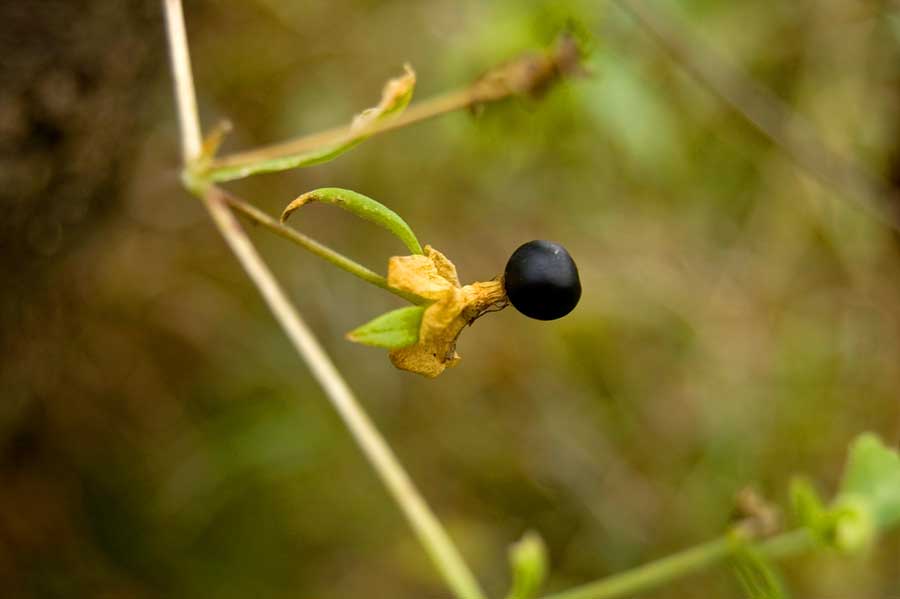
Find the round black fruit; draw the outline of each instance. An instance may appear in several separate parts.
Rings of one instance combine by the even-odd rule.
[[[531,318],[542,320],[553,320],[566,315],[574,309],[581,297],[581,286],[577,268],[574,261],[566,249],[557,243],[541,240],[534,240],[520,246],[511,256],[506,266],[504,276],[504,285],[509,300],[518,311]]]

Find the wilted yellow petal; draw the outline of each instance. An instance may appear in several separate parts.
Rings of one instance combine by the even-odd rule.
[[[390,286],[430,299],[437,300],[441,298],[451,289],[459,285],[455,277],[455,269],[444,256],[429,246],[425,246],[425,255],[396,256],[389,260],[387,280]],[[449,263],[454,277],[450,280],[443,274],[448,272],[448,268],[443,262]]]
[[[449,290],[445,297],[428,307],[423,315],[418,342],[414,345],[391,351],[390,356],[392,363],[398,368],[431,377],[439,376],[446,368],[454,366],[461,358],[456,352],[456,342],[462,330],[487,311],[504,307],[508,303],[501,281],[491,281],[466,286]]]
[[[430,246],[426,246],[424,250],[426,256],[430,258],[436,268],[439,275],[458,288],[460,285],[455,265],[445,256],[442,253]]]
[[[404,64],[404,74],[398,77],[390,79],[385,85],[382,92],[382,97],[378,105],[362,112],[353,119],[351,126],[351,130],[360,130],[364,129],[377,120],[396,112],[403,110],[411,100],[416,81],[415,73],[409,64]]]
[[[392,363],[398,368],[434,378],[461,359],[455,350],[457,339],[462,329],[487,311],[504,307],[508,303],[502,283],[498,281],[482,282],[460,287],[456,269],[452,262],[441,253],[430,246],[425,246],[423,255],[392,257],[389,262],[388,273],[388,285],[433,300],[423,313],[417,344],[393,350],[389,354]]]

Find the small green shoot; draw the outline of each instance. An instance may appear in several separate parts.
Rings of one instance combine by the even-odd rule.
[[[829,513],[821,497],[809,479],[804,477],[796,477],[791,481],[790,492],[790,499],[792,511],[797,524],[811,531],[818,541],[823,541],[827,539],[830,522]]]
[[[545,544],[538,533],[531,531],[524,534],[521,540],[512,545],[509,550],[509,559],[512,577],[512,587],[505,599],[531,599],[536,596],[544,581],[547,569],[547,561]]]

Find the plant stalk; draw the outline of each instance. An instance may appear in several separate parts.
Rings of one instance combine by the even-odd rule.
[[[193,77],[181,0],[164,0],[164,4],[169,44],[171,51],[171,62],[173,73],[180,125],[183,159],[186,165],[200,155],[202,144],[202,138]]]
[[[304,360],[405,516],[445,581],[459,599],[480,599],[485,596],[451,539],[420,494],[388,445],[366,414],[339,372],[283,291],[231,211],[222,191],[213,186],[200,185],[196,189],[223,237],[259,291],[299,354]],[[201,151],[202,141],[191,74],[189,55],[181,0],[164,0],[165,9],[182,132],[182,142],[186,165],[196,159]]]
[[[204,202],[227,242],[258,289],[297,351],[305,361],[371,464],[404,514],[432,560],[454,593],[462,599],[481,599],[483,595],[476,580],[463,561],[461,555],[436,517],[417,490],[395,455],[362,408],[340,373],[296,310],[252,244],[217,187],[212,186],[204,197]]]
[[[334,128],[295,139],[221,157],[212,161],[204,174],[212,180],[216,180],[220,174],[250,166],[265,160],[302,153],[358,137],[360,132],[348,125]],[[472,106],[479,99],[467,88],[446,93],[436,97],[410,105],[404,112],[393,118],[377,121],[365,130],[365,135],[370,136],[401,128],[425,120]]]
[[[553,83],[564,76],[580,72],[581,53],[573,38],[564,35],[558,39],[555,47],[542,53],[528,53],[495,67],[466,87],[412,104],[403,112],[391,118],[374,122],[363,131],[354,129],[352,125],[339,127],[284,142],[226,156],[211,161],[203,167],[202,175],[209,181],[224,181],[246,176],[246,170],[259,163],[302,154],[311,151],[369,137],[451,112],[499,101],[517,95],[539,96]]]
[[[633,596],[705,569],[729,557],[732,551],[733,541],[729,534],[718,539],[710,541],[621,573],[558,593],[545,596],[543,599],[613,599]],[[817,543],[805,528],[780,534],[758,544],[757,548],[762,554],[774,558],[781,558],[802,553],[814,547]]]
[[[255,223],[263,226],[275,234],[294,243],[336,266],[361,279],[415,304],[419,305],[428,304],[430,300],[396,288],[389,285],[386,278],[323,244],[281,223],[264,212],[240,198],[220,189],[221,198],[233,209],[237,211]]]

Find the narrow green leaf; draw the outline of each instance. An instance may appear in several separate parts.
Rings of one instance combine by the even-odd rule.
[[[381,315],[346,335],[349,340],[366,345],[391,349],[397,349],[415,344],[418,340],[421,322],[425,307],[419,306],[411,306],[392,311]]]
[[[780,576],[771,562],[762,554],[746,541],[736,541],[732,551],[732,558],[735,574],[748,599],[787,599],[788,595]]]
[[[547,565],[546,550],[543,541],[538,533],[530,531],[523,536],[521,540],[511,546],[509,552],[509,559],[512,576],[512,587],[506,599],[530,599],[537,595],[546,575]]]
[[[292,153],[287,149],[288,153],[270,157],[261,157],[257,160],[241,161],[235,164],[223,164],[213,167],[206,175],[209,180],[215,182],[226,182],[265,172],[274,172],[324,163],[336,158],[370,137],[370,128],[377,122],[397,116],[407,107],[413,95],[416,82],[416,74],[409,65],[404,65],[404,74],[387,82],[384,87],[379,105],[362,111],[354,117],[345,135],[314,148],[305,148]]]
[[[850,501],[848,498],[866,503],[869,507],[874,524],[880,531],[900,524],[900,455],[897,450],[887,447],[875,434],[867,433],[858,437],[852,444],[837,500],[838,503]]]
[[[795,519],[799,525],[808,529],[819,538],[823,537],[830,524],[829,514],[820,496],[809,479],[802,477],[798,477],[791,481],[790,492],[791,504]]]
[[[338,188],[322,188],[305,193],[288,204],[281,216],[281,221],[285,222],[293,212],[308,203],[316,201],[334,205],[350,212],[361,218],[374,223],[388,230],[401,240],[413,254],[422,254],[423,250],[415,235],[407,223],[396,213],[382,204],[366,196],[350,190]]]

